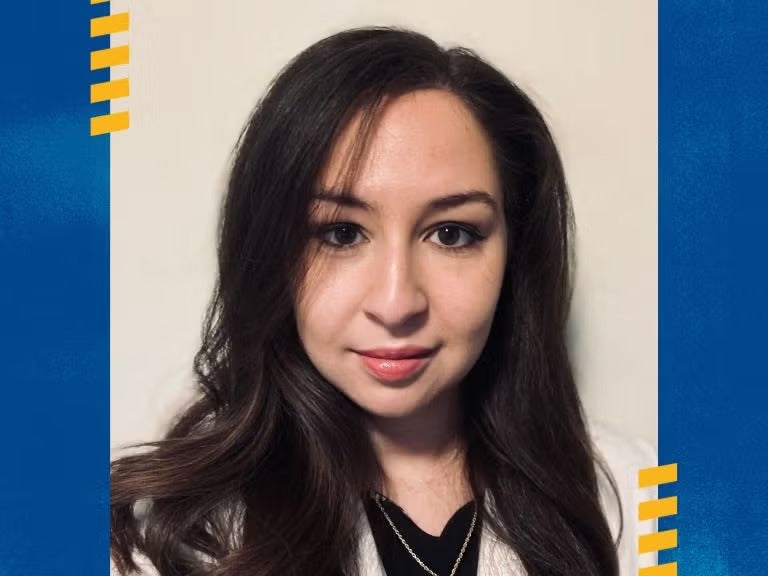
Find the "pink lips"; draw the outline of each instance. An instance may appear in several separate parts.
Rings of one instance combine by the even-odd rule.
[[[366,369],[376,378],[390,382],[394,382],[408,378],[416,373],[429,362],[434,353],[435,349],[412,346],[400,348],[385,348],[357,351]]]

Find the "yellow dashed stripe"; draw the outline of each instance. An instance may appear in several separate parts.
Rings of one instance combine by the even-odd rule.
[[[638,484],[640,488],[650,487],[661,484],[669,483],[677,481],[677,463],[667,465],[649,468],[639,470],[638,477]]]
[[[641,502],[639,503],[638,518],[640,521],[653,519],[677,514],[677,497],[674,496],[666,498]]]
[[[644,567],[639,569],[638,576],[677,576],[677,561],[656,566]]]
[[[121,130],[126,130],[129,126],[129,114],[127,110],[123,112],[120,112],[91,118],[90,129],[91,136],[99,135]]]
[[[129,61],[129,45],[122,45],[99,50],[93,50],[90,54],[90,70],[109,69],[116,66],[127,65]],[[130,91],[128,78],[122,78],[102,82],[94,83],[90,86],[90,103],[108,102],[115,99],[128,97]],[[90,37],[96,37],[107,36],[129,30],[129,12],[123,12],[115,14],[90,18]],[[90,117],[90,136],[96,136],[118,131],[129,129],[129,111],[125,111]],[[100,4],[109,2],[109,0],[90,0],[90,4]]]
[[[90,66],[91,70],[96,70],[119,65],[128,64],[129,60],[129,49],[127,45],[115,47],[91,52],[91,57]]]
[[[639,521],[651,520],[667,516],[677,515],[678,501],[676,496],[638,502],[638,517]],[[643,534],[638,537],[638,554],[652,553],[677,547],[677,529],[666,530],[666,531]],[[677,482],[677,463],[642,469],[638,471],[638,488],[645,488],[657,486],[661,484]],[[677,576],[677,562],[672,562],[659,565],[640,568],[637,576]]]
[[[90,24],[90,36],[94,37],[127,31],[129,28],[129,14],[126,12],[116,14],[107,16],[92,18]]]
[[[120,79],[91,85],[90,100],[93,103],[129,96],[129,81],[127,77],[123,79]]]
[[[638,541],[638,550],[640,554],[669,549],[677,547],[677,530],[673,529],[660,532],[640,535]]]

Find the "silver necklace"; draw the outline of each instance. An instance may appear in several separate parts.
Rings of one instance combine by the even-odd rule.
[[[389,524],[397,536],[400,541],[408,552],[413,558],[426,572],[432,576],[439,576],[432,570],[418,557],[407,543],[385,510],[381,502],[384,497],[378,493],[374,493],[374,499]],[[465,552],[475,526],[477,515],[477,504],[475,501],[472,521],[467,535],[463,543],[457,558],[450,573],[450,576],[455,576],[456,572]]]

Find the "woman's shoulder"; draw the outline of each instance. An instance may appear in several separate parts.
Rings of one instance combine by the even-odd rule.
[[[596,456],[609,468],[617,483],[628,488],[636,488],[638,470],[645,468],[657,466],[657,451],[650,443],[641,437],[621,432],[610,426],[597,420],[588,420],[588,428]]]
[[[588,426],[596,458],[603,464],[615,483],[616,493],[602,469],[598,468],[598,484],[601,502],[614,538],[618,540],[620,527],[621,533],[618,548],[619,561],[622,575],[636,574],[639,567],[653,565],[656,560],[655,555],[647,554],[640,558],[637,548],[638,535],[656,531],[655,521],[638,521],[639,502],[656,499],[656,488],[640,488],[638,484],[638,470],[658,466],[657,450],[645,439],[618,431],[614,428],[599,421],[589,421]]]

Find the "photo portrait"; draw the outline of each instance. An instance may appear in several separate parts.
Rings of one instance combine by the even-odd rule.
[[[150,558],[146,573],[235,574],[256,562],[255,574],[344,574],[356,557],[359,574],[631,574],[654,560],[637,554],[637,503],[653,493],[637,491],[637,470],[657,464],[657,16],[655,3],[349,2],[257,4],[236,0],[224,4],[115,2],[111,12],[129,11],[131,28],[111,41],[130,46],[130,64],[111,71],[130,78],[130,100],[112,102],[112,111],[130,107],[131,128],[111,135],[110,347],[113,569],[131,570],[130,553]]]

